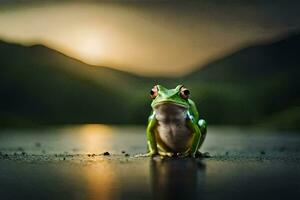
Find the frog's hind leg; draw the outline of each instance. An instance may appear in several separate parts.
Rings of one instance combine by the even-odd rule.
[[[159,155],[164,156],[165,156],[171,157],[175,154],[173,153],[168,149],[170,148],[168,148],[164,145],[162,143],[158,143],[157,148],[158,146],[158,149]]]
[[[175,154],[173,153],[172,153],[170,149],[164,144],[158,135],[158,133],[156,133],[157,145],[159,155],[164,156],[172,157]]]
[[[205,120],[201,119],[198,122],[199,130],[200,128],[201,135],[199,143],[199,147],[196,153],[195,157],[197,158],[201,158],[210,157],[209,153],[208,152],[202,153],[200,152],[200,148],[202,145],[206,137],[207,131],[207,125]]]

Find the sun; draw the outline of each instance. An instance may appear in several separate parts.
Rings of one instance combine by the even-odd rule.
[[[68,41],[69,45],[69,53],[70,53],[77,58],[89,64],[97,65],[102,62],[105,58],[104,53],[105,55],[105,45],[103,36],[99,33],[94,31],[87,32],[85,31],[81,31],[69,35]]]
[[[110,48],[113,43],[111,40],[111,34],[107,34],[104,30],[92,30],[85,27],[78,30],[74,30],[67,33],[68,37],[58,39],[49,43],[43,42],[50,47],[56,49],[61,52],[63,52],[67,55],[75,58],[83,62],[91,65],[100,66],[107,64],[110,60],[108,59],[111,54],[111,48]]]
[[[92,64],[97,64],[101,58],[101,54],[102,56],[104,52],[104,45],[100,38],[101,37],[93,36],[85,36],[79,40],[75,46],[75,49],[79,55],[78,55],[81,59],[86,61]]]

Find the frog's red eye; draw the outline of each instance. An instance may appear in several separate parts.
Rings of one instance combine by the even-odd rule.
[[[180,92],[180,96],[184,99],[188,99],[190,94],[190,92],[187,88],[183,87],[182,87]]]
[[[156,86],[154,86],[150,91],[150,96],[152,99],[156,98],[157,94],[158,94],[158,90]]]

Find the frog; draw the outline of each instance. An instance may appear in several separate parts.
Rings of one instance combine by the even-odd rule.
[[[150,96],[152,100],[151,105],[152,110],[150,115],[148,118],[148,122],[146,130],[147,146],[148,151],[147,155],[154,157],[154,156],[173,157],[191,157],[195,158],[197,155],[201,154],[199,150],[205,140],[207,131],[207,124],[204,119],[200,119],[196,105],[193,100],[190,99],[190,90],[181,84],[172,89],[168,89],[161,85],[155,85],[150,91]]]

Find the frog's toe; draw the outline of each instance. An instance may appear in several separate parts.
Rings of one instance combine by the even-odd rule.
[[[198,151],[195,153],[195,157],[198,158],[202,157],[202,153],[199,151]]]
[[[197,151],[196,155],[195,153],[195,158],[210,158],[211,157],[209,153],[210,152],[206,152],[202,153],[199,151]]]

